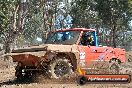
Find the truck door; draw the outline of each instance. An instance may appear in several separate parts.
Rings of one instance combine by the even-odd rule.
[[[95,31],[90,32],[92,31],[86,31],[88,32],[83,32],[80,42],[79,50],[80,52],[80,63],[84,64],[82,65],[88,67],[89,67],[90,64],[91,66],[91,60],[93,60],[97,57],[96,56],[94,52],[92,52],[93,48],[96,48],[96,44]]]
[[[91,32],[87,31],[89,32],[84,32],[81,39],[79,48],[80,52],[80,60],[83,62],[85,62],[85,67],[88,68],[93,68],[94,66],[92,65],[96,63],[94,62],[96,62],[100,59],[102,58],[102,55],[104,58],[103,54],[104,56],[103,52],[105,49],[106,48],[102,48],[98,47],[97,42],[96,33],[95,32]]]

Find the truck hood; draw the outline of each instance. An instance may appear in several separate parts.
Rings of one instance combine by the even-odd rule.
[[[13,49],[11,53],[7,54],[11,56],[13,55],[28,54],[34,55],[40,57],[44,55],[44,53],[48,52],[46,51],[60,52],[77,52],[78,51],[77,46],[78,45],[64,45],[50,44],[43,44],[45,45],[34,46],[23,48],[17,49]]]

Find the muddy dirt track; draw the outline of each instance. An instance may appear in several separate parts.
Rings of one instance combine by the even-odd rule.
[[[23,80],[25,81],[20,81],[16,80],[15,75],[14,77],[15,70],[13,66],[13,63],[10,61],[5,61],[2,59],[0,59],[0,88],[132,88],[132,82],[128,83],[113,83],[115,84],[111,83],[88,83],[85,85],[81,86],[76,83],[75,78],[70,78],[61,80],[49,79],[48,77],[42,76],[38,77],[36,81],[33,81],[30,79],[31,80],[27,79]],[[122,68],[121,72],[132,74],[132,52],[127,52],[127,59],[128,61],[124,64],[123,64],[121,68]]]

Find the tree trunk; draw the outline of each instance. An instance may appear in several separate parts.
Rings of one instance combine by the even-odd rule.
[[[25,3],[21,3],[21,0],[19,0],[18,5],[17,7],[16,5],[16,10],[14,12],[14,20],[12,26],[13,27],[9,27],[9,33],[6,37],[5,45],[4,49],[5,47],[5,53],[10,53],[11,48],[10,50],[10,44],[13,43],[14,40],[17,35],[19,35],[19,33],[23,31],[23,28],[25,17],[23,17],[23,5]],[[26,10],[27,7],[24,8]],[[26,15],[25,13],[24,15]],[[17,17],[18,16],[18,20]],[[17,14],[18,12],[18,15]]]
[[[6,43],[4,47],[5,47],[5,54],[10,52],[10,44],[8,43]]]
[[[113,30],[112,28],[113,34],[113,47],[116,48],[116,33],[115,35],[116,31],[116,27],[117,26],[113,25]]]

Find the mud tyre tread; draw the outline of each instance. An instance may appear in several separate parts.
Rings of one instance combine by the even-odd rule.
[[[56,59],[50,62],[50,64],[48,68],[49,72],[49,77],[52,78],[58,79],[59,78],[67,77],[73,72],[71,63],[70,62],[66,57],[56,57]],[[60,76],[60,74],[58,77],[56,72],[55,74],[55,69],[58,64],[61,65],[62,63],[65,67],[66,66],[67,69],[65,70],[67,71],[64,75]],[[60,73],[61,73],[61,72],[60,71]]]

